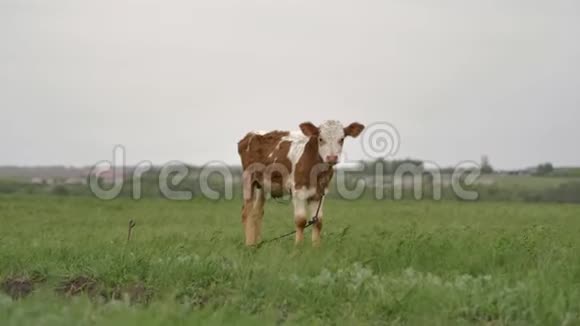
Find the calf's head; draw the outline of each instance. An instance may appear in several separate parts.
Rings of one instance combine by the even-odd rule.
[[[320,156],[324,162],[333,165],[338,164],[342,153],[345,138],[349,136],[352,137],[358,137],[365,127],[359,123],[353,123],[345,127],[339,121],[328,121],[317,127],[310,122],[301,123],[300,128],[304,135],[311,137],[316,137],[318,142],[318,150]]]

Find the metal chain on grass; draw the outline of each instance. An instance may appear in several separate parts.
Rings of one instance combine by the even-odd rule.
[[[319,216],[322,205],[323,203],[324,197],[323,195],[321,199],[319,202],[317,210],[315,216],[312,217],[308,222],[304,228],[305,229],[319,222]],[[260,242],[257,246],[259,248],[266,244],[274,242],[285,238],[295,234],[297,231],[295,230],[293,231],[288,233],[272,239]]]

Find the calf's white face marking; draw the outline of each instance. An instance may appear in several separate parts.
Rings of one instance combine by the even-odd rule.
[[[328,121],[319,127],[319,154],[322,159],[327,163],[331,163],[333,164],[337,163],[342,153],[345,136],[344,128],[340,122],[336,121]]]
[[[338,121],[332,120],[324,123],[319,127],[314,126],[313,124],[309,122],[301,124],[300,127],[304,135],[308,137],[317,137],[318,141],[319,154],[323,161],[332,165],[339,163],[340,158],[343,150],[344,141],[347,136],[356,137],[361,133],[364,128],[364,126],[358,123],[352,123],[346,128]]]

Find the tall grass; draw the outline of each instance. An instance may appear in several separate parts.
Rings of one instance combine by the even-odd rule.
[[[352,202],[329,199],[326,207],[323,246],[314,250],[309,244],[296,248],[290,238],[258,249],[243,247],[239,202],[211,202],[203,200],[180,202],[152,199],[137,202],[125,199],[108,202],[79,197],[0,196],[0,279],[5,280],[20,278],[36,279],[33,292],[22,300],[11,300],[7,294],[0,295],[0,318],[4,325],[38,324],[55,325],[196,324],[427,324],[434,325],[471,324],[572,325],[580,322],[580,254],[580,206],[547,204],[384,201],[363,200]],[[265,213],[264,237],[269,238],[293,230],[291,206],[270,202]],[[95,281],[104,294],[97,296],[88,292],[78,297],[69,298],[56,291],[65,281],[83,275]],[[152,294],[151,300],[133,302],[129,293],[114,297],[115,290],[140,283]],[[127,224],[131,218],[137,222],[133,239],[127,244]]]

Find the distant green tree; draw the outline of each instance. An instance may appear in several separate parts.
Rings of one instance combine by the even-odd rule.
[[[484,174],[490,174],[494,172],[494,170],[491,164],[487,155],[483,155],[481,161],[481,173]]]
[[[553,172],[554,170],[552,163],[548,162],[547,163],[541,164],[539,164],[537,168],[536,175],[543,176],[547,175]]]

